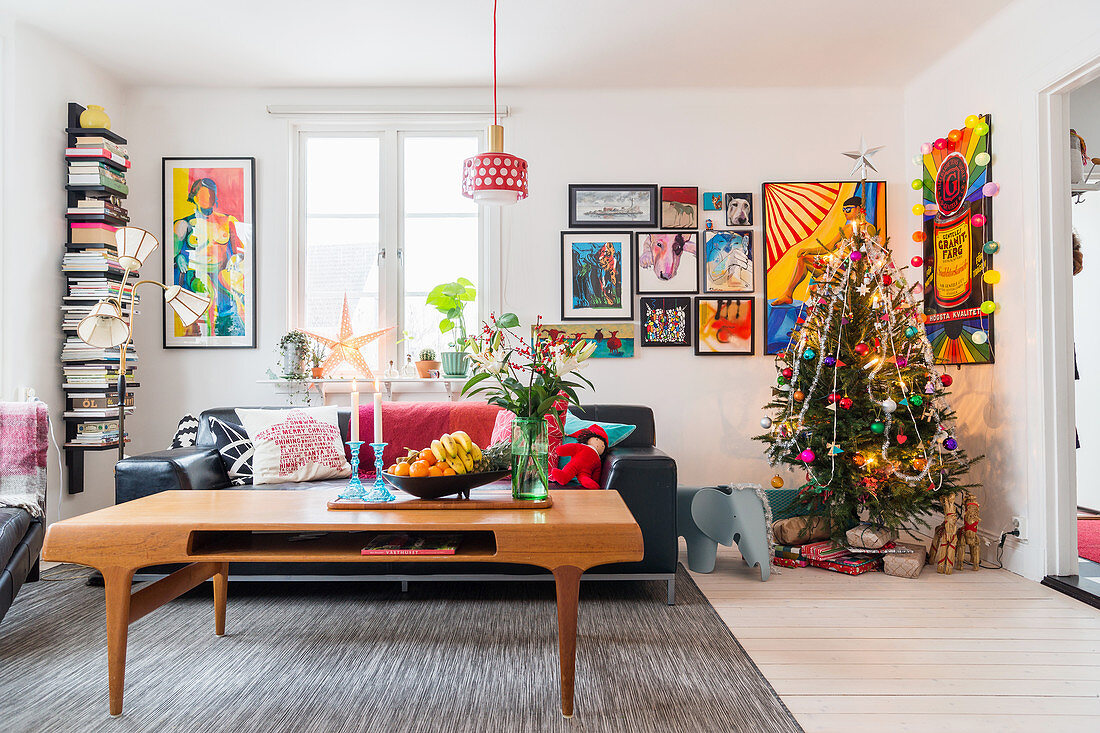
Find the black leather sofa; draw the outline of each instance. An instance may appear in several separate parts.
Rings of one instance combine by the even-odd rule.
[[[39,580],[40,554],[45,533],[44,524],[41,520],[34,518],[22,508],[0,507],[0,619],[2,619],[14,601],[16,595],[25,582]]]
[[[603,488],[618,490],[643,532],[644,558],[639,562],[600,566],[585,573],[585,579],[626,579],[665,580],[668,585],[668,602],[673,604],[678,547],[676,527],[676,465],[673,459],[655,447],[655,426],[651,408],[625,405],[588,405],[570,410],[584,419],[637,425],[630,437],[605,453],[601,481]],[[128,458],[115,465],[116,502],[123,502],[167,490],[252,488],[232,486],[209,431],[207,416],[213,416],[234,425],[240,424],[233,408],[215,408],[202,413],[195,447],[155,452]],[[323,564],[300,563],[256,564],[231,565],[231,574],[237,579],[286,579],[319,578],[400,580],[404,586],[411,580],[498,579],[508,578],[549,577],[544,570],[530,566],[468,563],[371,563]],[[342,485],[343,481],[266,485],[260,488],[272,490],[303,490],[329,484]],[[340,427],[345,439],[349,432],[349,409],[339,410]],[[149,577],[162,573],[148,571],[137,577]]]

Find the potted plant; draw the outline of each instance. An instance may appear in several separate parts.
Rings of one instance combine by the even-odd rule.
[[[451,377],[464,377],[468,370],[468,364],[466,351],[468,340],[464,315],[465,305],[476,300],[476,288],[470,280],[460,277],[456,281],[441,284],[432,289],[425,300],[427,304],[436,308],[444,316],[439,324],[440,333],[453,335],[449,346],[454,350],[441,353],[444,375]]]
[[[325,376],[321,365],[328,355],[327,349],[322,343],[315,341],[313,345],[310,349],[309,357],[312,367],[311,372],[313,379],[321,379]]]
[[[423,348],[419,353],[419,360],[415,363],[419,378],[430,378],[430,371],[440,369],[440,362],[435,359],[437,355],[435,350],[431,348]]]
[[[299,331],[295,330],[289,332],[282,337],[278,343],[278,348],[280,356],[280,369],[283,379],[305,379],[305,363],[310,351],[308,336]]]
[[[470,340],[473,351],[470,356],[475,365],[475,372],[462,389],[463,396],[485,393],[489,402],[516,414],[512,427],[512,493],[514,498],[524,500],[544,500],[548,495],[549,462],[548,437],[548,418],[562,429],[559,413],[560,403],[579,405],[576,390],[585,385],[593,389],[592,383],[579,374],[575,374],[581,383],[567,379],[595,352],[596,344],[582,339],[568,346],[561,337],[553,341],[539,339],[529,347],[525,339],[511,331],[520,325],[516,314],[506,313],[486,324],[480,337]],[[536,324],[536,334],[541,323],[540,318]]]

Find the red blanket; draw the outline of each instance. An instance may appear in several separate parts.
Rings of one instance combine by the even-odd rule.
[[[388,443],[383,453],[384,466],[392,465],[398,457],[406,455],[409,448],[422,449],[428,447],[433,439],[439,438],[443,434],[463,429],[475,443],[484,448],[489,445],[496,416],[501,408],[483,402],[382,402],[383,439]],[[365,444],[360,453],[360,474],[373,473],[373,454],[369,446],[374,438],[373,425],[374,419],[373,404],[361,405],[359,414],[360,438]]]

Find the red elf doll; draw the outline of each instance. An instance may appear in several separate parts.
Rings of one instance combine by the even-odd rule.
[[[577,439],[576,443],[562,444],[558,451],[558,456],[571,458],[564,468],[552,468],[549,475],[551,481],[564,485],[576,478],[583,488],[598,489],[602,465],[602,455],[605,451],[609,442],[606,432],[597,424],[576,432],[569,436]]]

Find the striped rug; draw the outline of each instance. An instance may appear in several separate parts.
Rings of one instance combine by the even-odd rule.
[[[139,620],[130,628],[124,716],[108,718],[103,589],[84,585],[85,569],[62,565],[45,572],[43,581],[26,585],[0,625],[0,725],[6,733],[38,731],[193,732],[293,731],[297,733],[418,732],[464,733],[558,731],[782,733],[801,729],[686,572],[678,570],[678,605],[666,607],[663,582],[587,582],[582,584],[576,686],[576,715],[571,721],[560,717],[554,594],[551,582],[413,583],[405,594],[393,583],[230,584],[226,637],[214,637],[211,592],[208,584]]]

